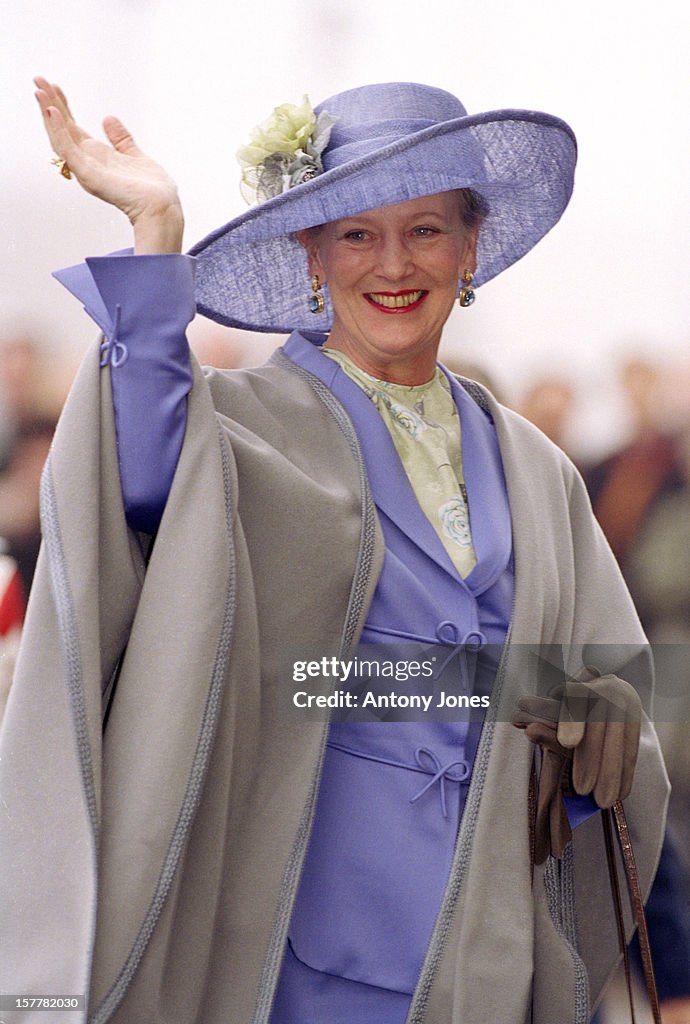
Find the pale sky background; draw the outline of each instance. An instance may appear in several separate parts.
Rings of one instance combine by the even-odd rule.
[[[447,329],[447,346],[486,368],[512,397],[535,375],[557,371],[592,385],[582,413],[582,436],[595,448],[600,425],[616,423],[615,365],[626,354],[646,354],[669,366],[686,359],[690,337],[688,239],[690,235],[690,5],[670,0],[650,5],[639,0],[534,0],[530,5],[503,0],[469,3],[464,0],[345,0],[341,3],[210,0],[62,0],[57,4],[4,0],[0,62],[3,103],[0,211],[5,252],[0,300],[0,329],[20,318],[36,321],[51,347],[78,352],[94,340],[94,329],[76,304],[50,277],[50,270],[129,244],[129,227],[123,216],[98,204],[56,173],[33,96],[32,75],[39,73],[62,84],[81,123],[95,134],[104,115],[114,112],[124,120],[141,146],[167,167],[178,182],[187,217],[186,246],[244,209],[234,151],[276,105],[309,96],[314,104],[343,89],[375,81],[413,80],[445,87],[461,98],[470,113],[510,106],[544,110],[568,120],[578,135],[580,154],[573,200],[558,227],[520,263],[480,290],[473,309],[454,312]]]

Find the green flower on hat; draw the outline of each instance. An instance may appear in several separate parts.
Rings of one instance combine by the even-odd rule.
[[[306,94],[300,105],[287,103],[275,108],[270,116],[252,131],[250,143],[237,151],[237,158],[242,168],[241,188],[247,202],[264,201],[324,172],[320,156],[328,143],[334,119],[323,110],[317,118]]]

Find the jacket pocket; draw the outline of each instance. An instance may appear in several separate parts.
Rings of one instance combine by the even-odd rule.
[[[374,758],[365,753],[327,746],[315,821],[290,927],[290,939],[295,955],[311,968],[343,978],[407,994],[414,990],[448,878],[465,789],[450,776],[434,781],[434,760],[414,766]]]

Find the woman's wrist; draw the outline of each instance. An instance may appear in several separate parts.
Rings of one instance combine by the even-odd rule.
[[[181,253],[184,227],[184,219],[181,207],[177,205],[169,208],[163,213],[147,214],[141,214],[133,224],[134,234],[134,254],[139,255],[148,255],[166,253]]]

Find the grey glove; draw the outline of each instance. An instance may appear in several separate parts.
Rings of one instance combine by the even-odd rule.
[[[549,852],[559,858],[572,835],[563,801],[563,793],[591,794],[599,807],[607,808],[628,796],[632,785],[639,744],[641,709],[640,697],[631,685],[614,675],[597,676],[590,670],[585,670],[590,679],[570,679],[553,690],[553,698],[525,697],[518,700],[518,710],[513,724],[524,729],[529,739],[541,747],[543,756],[539,784],[535,830],[535,863],[541,863]]]
[[[555,693],[561,700],[557,739],[562,746],[573,751],[573,787],[577,794],[592,794],[599,807],[610,808],[616,801],[625,799],[631,791],[638,752],[642,709],[638,693],[630,684],[614,675],[609,674],[586,680],[569,680],[562,686],[562,693]]]
[[[570,783],[572,759],[572,752],[558,743],[557,732],[560,710],[560,700],[535,696],[521,698],[518,702],[518,711],[512,723],[525,731],[530,741],[539,746],[542,752],[542,761],[539,780],[534,828],[534,860],[537,865],[543,863],[548,855],[560,858],[572,835],[563,798],[564,792],[573,792]]]

